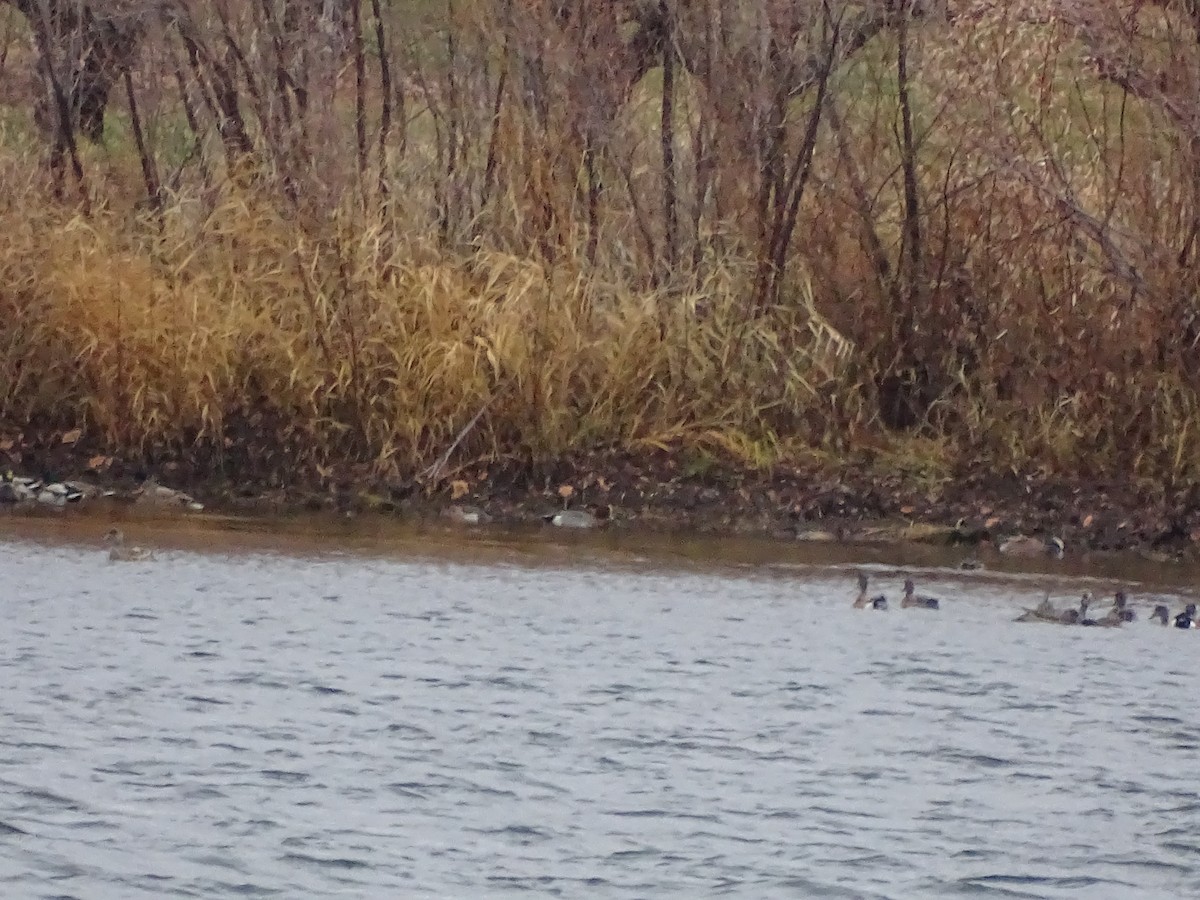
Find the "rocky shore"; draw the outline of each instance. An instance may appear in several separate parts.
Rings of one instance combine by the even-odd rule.
[[[1134,551],[1154,560],[1200,560],[1200,489],[1054,479],[1006,474],[971,474],[934,480],[878,472],[866,465],[749,470],[709,461],[704,467],[685,463],[665,451],[638,456],[599,455],[539,465],[479,464],[420,479],[379,478],[362,465],[342,465],[292,482],[237,480],[228,474],[216,476],[171,462],[155,466],[129,464],[109,456],[66,445],[30,454],[0,447],[0,467],[14,479],[64,485],[81,496],[53,504],[69,510],[103,497],[106,502],[150,503],[186,512],[201,505],[209,511],[278,514],[332,510],[343,514],[393,516],[422,520],[436,518],[465,525],[531,523],[565,508],[612,511],[600,527],[680,533],[770,536],[781,541],[904,542],[950,545],[987,552],[1054,553],[1057,538],[1066,553]],[[14,503],[10,493],[2,507],[15,514],[41,504],[31,496]]]

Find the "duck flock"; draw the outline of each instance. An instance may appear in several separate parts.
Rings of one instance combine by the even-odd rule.
[[[47,477],[40,478],[16,475],[10,468],[0,473],[0,505],[16,507],[31,507],[36,506],[63,507],[93,498],[104,498],[147,505],[181,508],[192,511],[204,510],[204,506],[188,493],[159,484],[154,477],[139,476],[137,488],[124,494],[112,489],[106,489],[82,480],[57,481]]]
[[[1090,592],[1084,591],[1077,608],[1057,609],[1048,596],[1035,608],[1025,610],[1014,621],[1052,624],[1103,627],[1116,627],[1135,621],[1137,612],[1129,605],[1127,595],[1122,589],[1115,593],[1113,605],[1102,617],[1089,617],[1089,611],[1095,601]],[[1172,616],[1168,606],[1159,603],[1154,608],[1149,621],[1184,629],[1200,628],[1196,604],[1189,603],[1182,612]],[[900,603],[901,608],[911,608],[935,610],[942,608],[938,598],[918,595],[912,578],[906,578],[904,585],[904,593]],[[853,603],[854,608],[881,610],[888,610],[888,601],[884,595],[869,596],[869,577],[864,573],[858,573],[859,592]]]

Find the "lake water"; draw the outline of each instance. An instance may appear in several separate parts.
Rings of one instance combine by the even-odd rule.
[[[129,523],[131,536],[160,548],[155,562],[109,564],[97,541],[107,521],[4,519],[0,526],[0,676],[0,895],[6,898],[337,897],[991,897],[1172,898],[1200,896],[1200,718],[1196,680],[1200,635],[1145,622],[1151,587],[1178,608],[1188,592],[1168,583],[1131,585],[1143,620],[1118,630],[1014,624],[1013,615],[1053,588],[1064,607],[1083,585],[1111,597],[1114,562],[1032,573],[960,573],[905,551],[722,542],[684,544],[625,535],[494,535],[322,525],[282,533],[232,522]],[[893,597],[906,571],[945,599],[941,612],[852,610],[856,565],[864,564]]]

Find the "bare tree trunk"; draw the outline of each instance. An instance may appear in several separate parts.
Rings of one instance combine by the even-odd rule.
[[[54,58],[54,75],[66,104],[73,131],[94,142],[102,141],[105,116],[111,90],[131,63],[142,31],[140,19],[119,19],[98,12],[88,3],[77,0],[0,0],[14,6],[29,20],[43,58]],[[52,92],[56,89],[48,84],[48,90]]]
[[[678,259],[678,225],[677,176],[675,158],[674,110],[675,106],[675,61],[674,16],[670,0],[660,0],[659,10],[662,23],[662,85],[660,133],[663,175],[663,206],[665,227],[666,281],[670,280],[677,267]]]

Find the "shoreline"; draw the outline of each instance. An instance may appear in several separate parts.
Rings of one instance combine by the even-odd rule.
[[[1193,488],[1177,492],[1099,481],[975,475],[932,482],[854,465],[753,470],[715,462],[701,472],[685,470],[674,455],[657,451],[640,456],[600,454],[537,466],[478,464],[460,467],[434,483],[371,477],[366,466],[347,464],[317,477],[276,486],[189,471],[181,464],[135,467],[106,455],[63,446],[31,455],[57,480],[76,482],[96,492],[112,492],[114,502],[140,503],[137,492],[141,477],[194,496],[211,513],[286,515],[330,511],[346,516],[374,515],[419,521],[435,519],[467,528],[543,524],[543,517],[565,508],[613,507],[612,520],[600,528],[682,535],[757,537],[780,541],[852,544],[924,544],[961,549],[964,559],[999,555],[1002,542],[1013,537],[1034,538],[1019,556],[1050,557],[1039,545],[1043,539],[1062,539],[1067,557],[1081,553],[1132,552],[1152,561],[1200,562],[1200,492]],[[0,468],[20,475],[39,477],[10,447],[0,455]],[[465,522],[451,513],[456,508],[480,511],[483,523]]]

